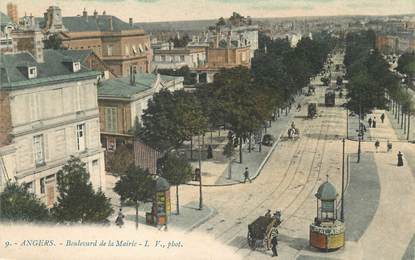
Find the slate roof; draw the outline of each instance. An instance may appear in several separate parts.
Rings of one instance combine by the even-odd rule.
[[[70,32],[76,32],[99,31],[104,32],[106,31],[119,32],[124,30],[139,29],[136,25],[130,26],[130,24],[121,20],[115,16],[107,15],[97,15],[97,19],[93,16],[86,16],[88,17],[78,16],[62,17],[62,21],[65,28]],[[42,18],[36,18],[36,21],[39,22],[40,27],[43,28],[45,27],[45,20]],[[111,17],[113,29],[110,31],[110,23],[109,21]]]
[[[52,84],[61,82],[72,81],[89,78],[94,78],[100,74],[100,72],[93,71],[84,66],[81,66],[81,70],[77,72],[72,72],[71,67],[64,61],[78,61],[78,54],[72,56],[68,53],[66,56],[58,50],[44,49],[44,62],[39,64],[30,53],[26,52],[15,54],[0,54],[0,89],[5,89],[10,90],[37,86],[41,85]],[[28,79],[25,72],[27,66],[37,66],[37,77],[33,79]]]
[[[135,73],[135,84],[131,86],[129,76],[116,78],[108,80],[102,81],[100,86],[98,88],[98,97],[105,98],[105,97],[122,98],[131,98],[132,96],[153,88],[157,80],[157,75],[148,73]],[[182,80],[181,77],[168,76],[164,75],[160,75],[161,84],[171,81],[178,80]]]
[[[0,12],[0,25],[6,25],[11,22],[11,21],[10,17],[5,14],[2,12]]]

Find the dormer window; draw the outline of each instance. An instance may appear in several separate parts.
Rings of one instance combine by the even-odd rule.
[[[78,72],[81,68],[80,62],[73,62],[73,72]]]
[[[30,67],[28,67],[28,78],[30,79],[37,78],[37,68],[34,66]]]

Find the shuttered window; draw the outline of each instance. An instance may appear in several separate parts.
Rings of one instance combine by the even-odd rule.
[[[104,108],[105,120],[105,131],[110,132],[117,132],[117,108],[115,107],[106,107]]]

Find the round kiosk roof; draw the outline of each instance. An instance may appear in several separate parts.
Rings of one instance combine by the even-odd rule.
[[[164,178],[162,177],[158,177],[156,180],[156,185],[155,183],[156,190],[157,192],[161,192],[169,190],[170,186],[169,182]]]
[[[327,181],[320,185],[317,192],[315,195],[317,198],[323,201],[332,201],[336,200],[337,196],[337,192],[335,187],[329,182]]]

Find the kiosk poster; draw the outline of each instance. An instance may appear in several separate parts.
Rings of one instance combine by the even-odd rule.
[[[277,259],[415,259],[415,206],[415,0],[0,0],[0,260],[141,259]]]

